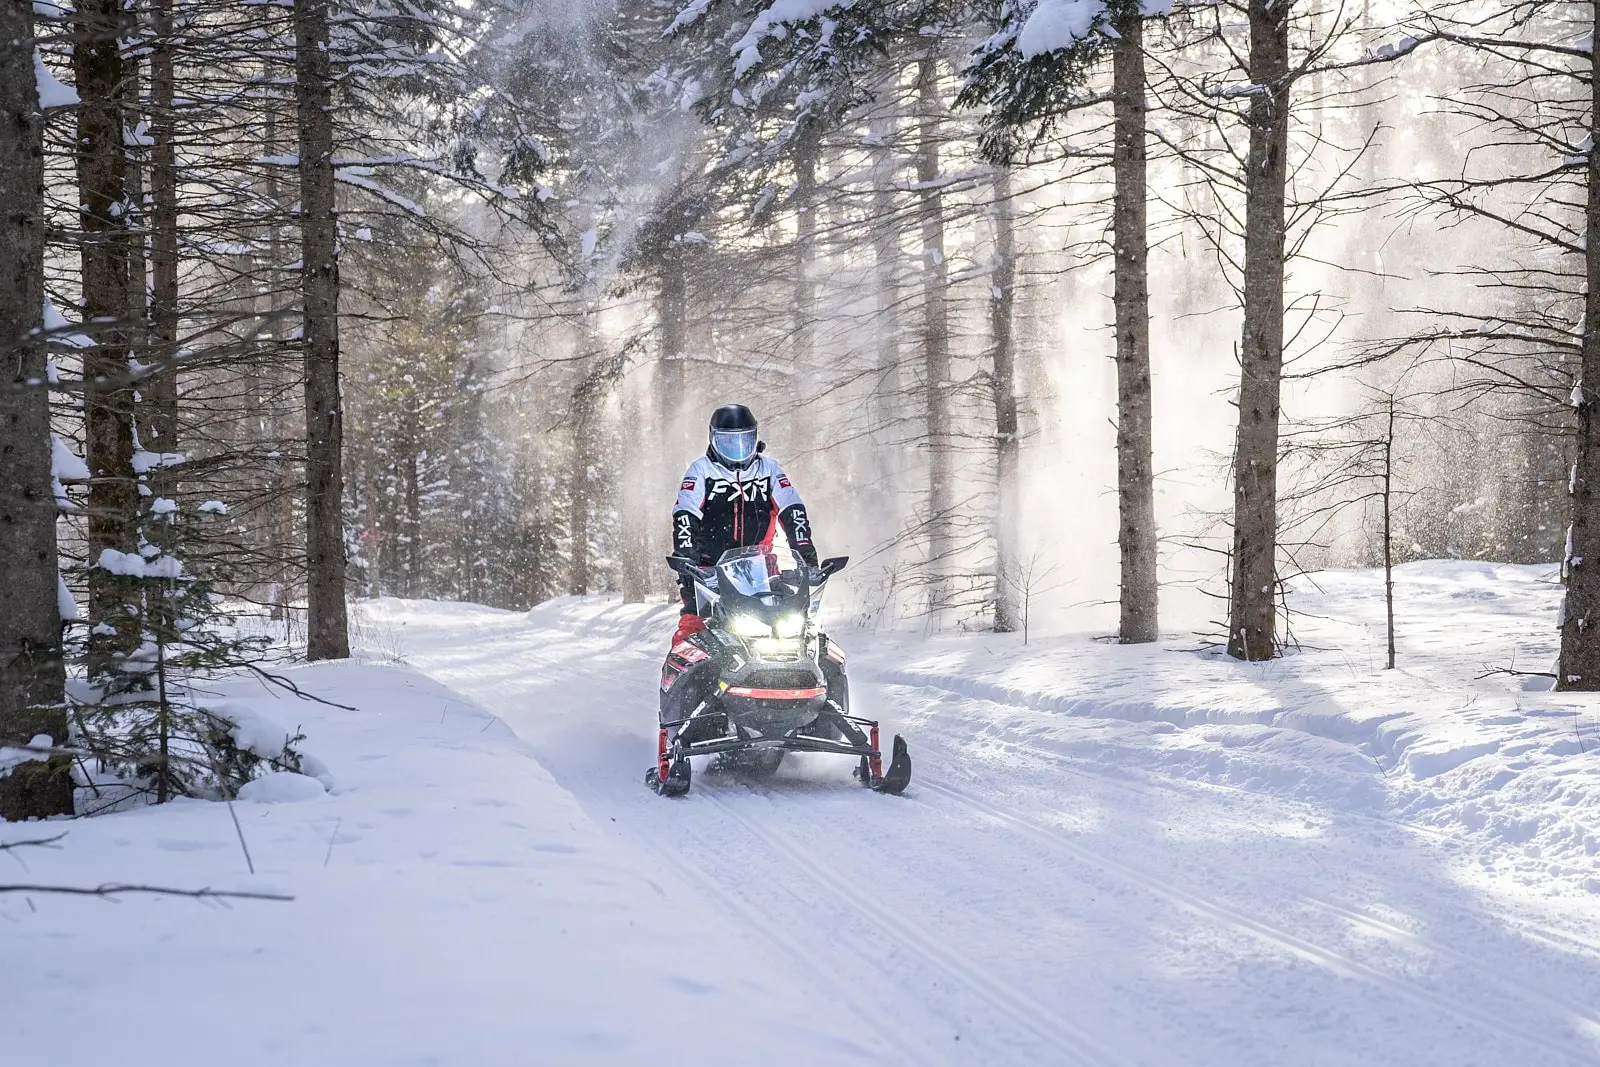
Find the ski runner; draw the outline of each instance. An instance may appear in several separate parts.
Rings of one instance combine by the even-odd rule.
[[[681,481],[673,516],[673,553],[701,565],[712,565],[730,548],[771,543],[778,525],[782,525],[793,556],[813,568],[819,562],[805,505],[778,463],[764,454],[764,444],[757,439],[757,420],[745,405],[733,404],[718,408],[710,417],[708,449],[688,467]],[[680,578],[683,608],[673,640],[674,646],[705,627],[697,612],[692,580]]]

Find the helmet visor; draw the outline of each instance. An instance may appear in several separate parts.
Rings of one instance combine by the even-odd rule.
[[[713,449],[719,457],[730,463],[741,464],[747,462],[755,455],[757,444],[757,432],[754,428],[742,430],[711,430],[711,442]]]

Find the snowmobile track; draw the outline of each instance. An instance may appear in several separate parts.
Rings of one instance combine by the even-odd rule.
[[[1019,710],[1086,718],[1103,718],[1120,722],[1148,720],[1126,719],[1107,710],[1096,712],[1098,706],[1086,700],[1044,697],[1035,702],[1004,687],[975,683],[965,685],[941,676],[924,676],[901,671],[862,672],[863,677],[872,684],[926,690],[965,700],[975,700]],[[1108,774],[1092,762],[1067,754],[1052,751],[1048,755],[1061,770],[1080,778],[1116,788],[1134,796],[1151,787],[1180,795],[1231,794],[1257,800],[1269,795],[1223,782],[1175,779],[1133,769],[1131,782],[1121,774]],[[1397,818],[1352,811],[1340,811],[1339,818],[1384,828],[1408,831],[1439,842],[1453,840],[1445,830]],[[1292,798],[1270,796],[1275,803],[1312,807]],[[1160,720],[1182,728],[1190,728],[1170,718]]]
[[[885,1027],[883,1018],[869,1017],[857,1003],[856,991],[847,988],[833,971],[818,961],[817,957],[755,910],[750,904],[728,889],[705,869],[692,862],[680,851],[672,851],[642,835],[634,835],[636,839],[659,858],[665,867],[671,868],[709,896],[718,900],[781,953],[796,961],[834,994],[832,1002],[842,1006],[863,1025],[865,1031],[878,1037],[902,1058],[901,1062],[912,1063],[925,1061],[925,1053],[909,1044],[897,1033]]]
[[[1442,958],[1448,958],[1459,965],[1483,975],[1502,988],[1524,1000],[1569,1013],[1577,1023],[1600,1033],[1600,1017],[1592,1006],[1568,999],[1560,993],[1509,977],[1490,968],[1478,959],[1439,942],[1351,907],[1296,892],[1294,896],[1309,906],[1340,917],[1353,924],[1364,927],[1384,937],[1412,944]]]
[[[939,940],[843,878],[834,875],[824,863],[817,863],[800,850],[737,809],[735,805],[709,791],[702,795],[782,858],[801,875],[820,884],[901,945],[979,996],[990,1008],[1036,1035],[1046,1046],[1084,1067],[1131,1067],[1130,1061],[1106,1049],[1098,1040],[1047,1007],[944,946]]]
[[[1136,799],[1153,789],[1178,796],[1231,796],[1295,807],[1318,817],[1327,814],[1321,809],[1293,798],[1264,793],[1228,783],[1170,778],[1135,768],[1110,773],[1097,763],[1061,752],[1035,752],[1048,757],[1054,766],[1063,772],[1098,785],[1110,787]],[[927,677],[900,671],[859,672],[872,684],[916,690],[928,690],[948,696],[981,701],[1021,710],[1041,711],[1041,707],[1001,687],[994,687],[994,692],[1007,695],[974,695],[957,683],[939,676]],[[1508,923],[1526,935],[1565,950],[1600,957],[1600,944],[1569,932],[1556,929],[1520,915]],[[1394,817],[1354,811],[1338,811],[1338,819],[1381,829],[1408,832],[1436,842],[1455,842],[1455,836],[1443,829]],[[1473,959],[1471,966],[1503,982],[1509,981]],[[1301,896],[1313,907],[1326,903],[1305,898],[1291,887],[1283,886],[1285,894]],[[1478,917],[1486,922],[1507,923],[1507,916],[1491,917],[1479,913]],[[937,735],[927,736],[920,744],[931,748],[937,741]],[[1529,986],[1531,990],[1554,1001],[1560,999]],[[1587,1007],[1576,1012],[1588,1023]],[[1091,711],[1072,711],[1072,715],[1093,716]],[[1600,1018],[1590,1023],[1600,1029]]]
[[[1430,1007],[1469,1025],[1536,1048],[1576,1064],[1592,1064],[1592,1059],[1537,1034],[1461,1008],[1446,998],[1309,941],[1292,932],[1233,910],[1095,851],[1054,830],[990,805],[954,788],[924,779],[921,787],[988,816],[1068,858],[1100,868],[1182,908],[1218,921],[1250,936],[1352,978],[1361,979],[1421,1005]]]

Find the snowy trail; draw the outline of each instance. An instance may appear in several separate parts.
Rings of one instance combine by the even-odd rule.
[[[1591,1064],[1600,1061],[1600,960],[1590,927],[1562,928],[1537,909],[1465,882],[1449,835],[1409,826],[1386,805],[1384,775],[1368,761],[1351,761],[1322,783],[1319,761],[1341,759],[1326,740],[1305,759],[1252,751],[1266,778],[1307,778],[1288,796],[1174,775],[1164,750],[1195,727],[1064,714],[1046,701],[996,701],[1000,688],[957,690],[901,669],[893,642],[849,635],[854,704],[910,739],[918,773],[906,798],[873,797],[852,784],[843,761],[796,759],[765,783],[698,772],[693,793],[675,802],[653,796],[640,782],[652,747],[656,673],[669,615],[606,604],[559,604],[524,615],[386,601],[368,610],[407,662],[479,702],[513,728],[597,823],[613,822],[652,863],[697,887],[724,918],[770,946],[775,960],[816,993],[797,1013],[819,1013],[901,1063],[1143,1065],[1194,1064]],[[693,955],[694,931],[660,932],[662,950]]]

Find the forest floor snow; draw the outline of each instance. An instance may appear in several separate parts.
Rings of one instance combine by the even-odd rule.
[[[1300,651],[1270,664],[1236,664],[1175,635],[1155,646],[1120,647],[1080,634],[919,636],[835,629],[848,652],[855,709],[908,736],[917,772],[905,798],[876,797],[853,785],[843,760],[794,758],[766,782],[698,771],[692,794],[669,802],[643,787],[671,608],[568,597],[523,614],[462,605],[384,600],[360,606],[364,661],[296,668],[297,685],[358,711],[289,700],[234,682],[226,695],[304,733],[329,782],[268,780],[234,806],[258,873],[250,876],[226,807],[194,801],[69,823],[60,849],[7,852],[8,881],[86,885],[133,881],[292,893],[293,903],[0,895],[0,1060],[65,1065],[98,1048],[129,1064],[619,1064],[647,1060],[689,1064],[1220,1065],[1520,1065],[1600,1063],[1600,701],[1492,669],[1552,670],[1556,589],[1550,568],[1424,562],[1399,571],[1399,669],[1382,671],[1382,584],[1371,571],[1324,572],[1292,594]],[[37,824],[0,828],[0,842],[42,835]]]

